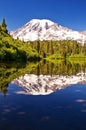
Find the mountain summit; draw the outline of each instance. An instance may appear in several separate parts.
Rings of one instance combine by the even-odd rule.
[[[10,32],[10,33],[13,37],[13,38],[17,39],[15,38],[19,38],[20,40],[29,41],[42,40],[40,41],[47,40],[75,40],[80,43],[84,44],[86,40],[86,35],[81,33],[77,31],[75,31],[71,29],[69,29],[60,25],[58,25],[58,24],[46,19],[38,20],[40,19],[32,19],[31,21],[25,24],[25,25],[18,29],[14,31]]]

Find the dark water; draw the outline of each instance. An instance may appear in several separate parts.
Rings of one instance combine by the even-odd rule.
[[[85,81],[86,75],[86,71],[85,73],[86,67],[86,63],[84,62],[81,63],[77,62],[68,63],[64,62],[56,63],[46,63],[42,62],[44,63],[35,63],[21,64],[1,63],[0,66],[0,130],[52,130],[86,130],[86,79]],[[23,81],[23,76],[22,79],[23,83],[22,86],[17,83],[13,82],[10,82],[17,78],[20,80],[19,77],[23,75],[24,76],[25,74],[29,74],[30,78],[31,76],[30,74],[41,76],[39,75],[51,76],[48,78],[52,80],[54,83],[53,76],[55,79],[55,76],[59,75],[62,77],[58,77],[62,81],[60,89],[55,88],[56,84],[54,84],[50,87],[49,85],[47,89],[41,89],[47,91],[43,91],[44,93],[40,95],[40,88],[35,89],[38,94],[36,92],[36,96],[35,94],[27,93],[26,88],[27,84],[24,83],[25,79]],[[62,78],[64,78],[67,77],[69,81],[69,84],[64,85],[64,81],[65,82]],[[77,82],[73,84],[73,77],[74,76],[75,76],[76,80],[78,75],[78,79]],[[48,91],[49,87],[52,88],[53,91],[48,94],[49,93],[46,93]],[[34,81],[33,77],[31,80]],[[59,88],[60,85],[56,86]],[[49,82],[47,83],[48,82],[45,83],[49,84]],[[58,78],[56,81],[57,82]],[[34,86],[29,86],[32,87]],[[42,87],[44,86],[39,86]]]

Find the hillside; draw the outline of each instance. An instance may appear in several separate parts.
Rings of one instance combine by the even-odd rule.
[[[16,39],[16,40],[12,38],[13,37],[9,35],[7,30],[6,28],[6,24],[2,26],[2,23],[0,26],[0,61],[5,61],[14,60],[19,61],[26,60],[24,61],[29,60],[34,60],[38,59],[39,56],[38,55],[37,51],[31,47],[29,42],[27,43],[23,43],[25,42]],[[3,21],[2,22],[3,24]]]

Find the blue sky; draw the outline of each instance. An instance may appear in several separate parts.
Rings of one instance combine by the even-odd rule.
[[[0,22],[1,22],[3,17],[5,18],[7,23],[8,29],[9,30],[14,30],[20,27],[32,19],[48,19],[61,25],[72,29],[74,30],[83,31],[81,30],[86,30],[86,0],[0,0]]]

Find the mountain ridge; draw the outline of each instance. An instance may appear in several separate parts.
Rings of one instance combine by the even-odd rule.
[[[82,32],[75,31],[66,27],[62,26],[57,23],[50,21],[52,20],[45,19],[39,20],[41,19],[33,19],[31,20],[23,26],[20,28],[14,31],[11,31],[10,33],[13,37],[13,38],[17,39],[18,37],[20,40],[27,41],[32,41],[41,40],[39,41],[48,40],[74,40],[82,44],[84,44],[86,41],[86,35]]]

